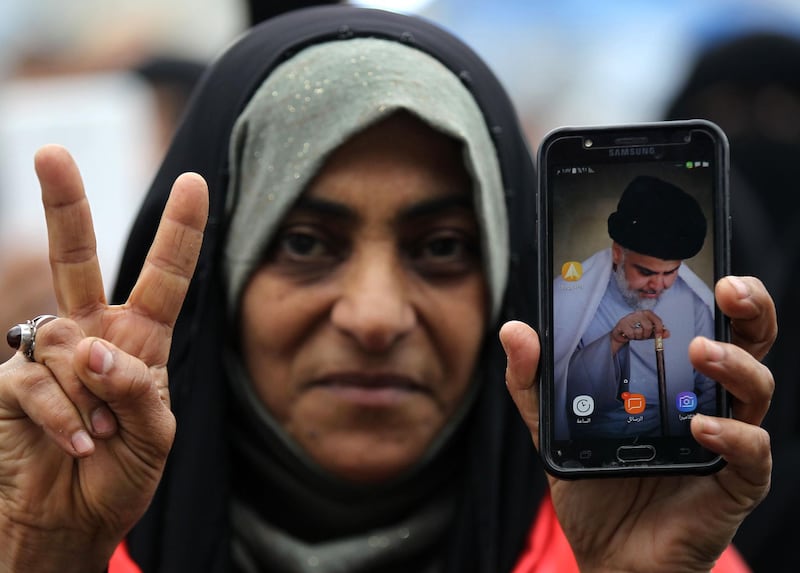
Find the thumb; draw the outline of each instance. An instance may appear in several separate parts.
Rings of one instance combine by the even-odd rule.
[[[126,353],[106,340],[90,337],[84,339],[77,345],[74,360],[74,368],[76,373],[90,391],[107,405],[116,418],[121,432],[143,437],[159,450],[168,451],[174,436],[175,420],[169,408],[169,398],[166,368],[149,367],[139,359]]]
[[[508,390],[519,412],[530,431],[538,449],[538,436],[539,420],[537,374],[540,355],[540,347],[538,335],[532,328],[523,322],[515,321],[509,321],[502,326],[499,333],[500,340],[507,356],[506,383]]]

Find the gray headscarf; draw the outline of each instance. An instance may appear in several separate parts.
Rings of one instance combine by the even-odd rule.
[[[414,48],[381,39],[361,38],[320,44],[305,49],[275,69],[250,100],[233,128],[230,150],[231,172],[228,209],[232,220],[224,254],[228,312],[235,318],[243,288],[256,268],[277,224],[322,166],[328,155],[352,136],[400,109],[413,113],[435,129],[464,143],[464,161],[474,183],[474,206],[479,221],[484,265],[491,299],[491,317],[497,318],[508,274],[508,228],[500,171],[494,147],[483,116],[473,98],[457,77],[435,59]]]

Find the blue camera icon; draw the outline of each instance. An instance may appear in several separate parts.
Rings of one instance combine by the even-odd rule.
[[[692,392],[680,392],[676,398],[676,406],[679,412],[692,412],[697,409],[698,401],[696,394]]]

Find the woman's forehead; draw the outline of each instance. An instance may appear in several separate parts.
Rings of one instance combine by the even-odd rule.
[[[373,125],[350,139],[329,157],[303,194],[304,197],[359,204],[375,207],[376,203],[412,214],[422,215],[425,210],[420,205],[428,205],[427,211],[431,212],[434,204],[439,211],[445,205],[472,205],[473,182],[466,168],[460,143],[436,130],[409,114],[401,113]]]

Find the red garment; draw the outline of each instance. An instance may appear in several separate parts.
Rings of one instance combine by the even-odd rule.
[[[536,519],[531,529],[528,544],[512,573],[580,573],[571,549],[558,521],[549,496],[543,499]],[[730,545],[722,555],[713,569],[711,573],[747,573],[751,571],[734,547]],[[126,544],[122,542],[117,548],[109,564],[109,573],[142,573],[140,569],[129,556]]]
[[[141,573],[141,570],[129,555],[126,542],[124,540],[116,549],[109,562],[108,573]]]
[[[546,496],[543,500],[536,519],[531,529],[528,544],[512,573],[580,573],[570,546],[557,519],[550,497]],[[723,553],[711,573],[750,573],[750,569],[733,546],[729,546]]]

